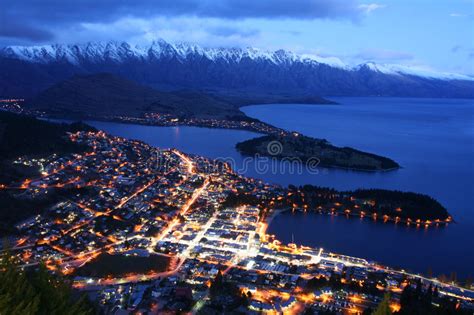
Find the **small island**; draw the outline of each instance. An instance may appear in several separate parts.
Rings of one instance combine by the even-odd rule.
[[[251,139],[241,142],[236,145],[236,149],[243,155],[253,156],[258,155],[268,157],[273,157],[279,159],[298,160],[304,163],[312,161],[319,166],[328,167],[333,167],[357,170],[362,171],[386,171],[398,169],[400,165],[394,161],[388,158],[347,147],[337,147],[331,144],[326,140],[309,137],[295,132],[291,133],[273,134]]]

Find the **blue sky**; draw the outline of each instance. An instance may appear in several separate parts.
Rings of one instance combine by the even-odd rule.
[[[0,45],[29,45],[55,43],[77,43],[100,40],[120,40],[144,44],[160,38],[173,42],[190,42],[212,47],[249,46],[272,50],[283,48],[300,53],[314,53],[323,56],[336,56],[350,65],[372,60],[379,63],[395,63],[442,71],[474,75],[474,0],[382,0],[378,1],[336,0],[164,0],[157,1],[99,0],[62,1],[52,0],[1,0],[0,5]]]

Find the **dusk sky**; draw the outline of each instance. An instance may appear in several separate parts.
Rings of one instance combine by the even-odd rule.
[[[143,45],[159,38],[172,42],[192,42],[208,47],[251,46],[267,50],[286,49],[301,53],[312,53],[324,56],[336,56],[350,65],[366,61],[403,64],[443,71],[474,75],[474,0],[397,0],[364,1],[352,0],[201,0],[162,0],[158,1],[94,0],[73,1],[29,0],[1,0],[0,5],[0,46],[15,45],[32,45],[56,43],[83,43],[89,41],[121,40]]]

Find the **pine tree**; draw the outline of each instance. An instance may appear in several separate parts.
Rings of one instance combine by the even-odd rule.
[[[433,272],[431,267],[428,267],[427,274],[426,274],[428,278],[432,278],[433,276]]]
[[[457,281],[457,273],[455,272],[451,272],[449,281],[453,283],[456,283]]]
[[[471,275],[467,275],[469,276],[467,277],[464,284],[465,288],[470,289],[473,284],[473,279]]]
[[[8,250],[2,254],[0,262],[0,314],[23,315],[61,315],[65,314],[78,315],[90,315],[94,314],[94,308],[88,303],[86,298],[84,297],[75,302],[72,300],[72,289],[61,277],[51,274],[44,265],[40,265],[39,270],[27,272],[23,271],[15,262]]]
[[[223,276],[220,270],[219,270],[214,279],[211,283],[210,290],[211,294],[215,294],[216,293],[222,288],[223,282]]]

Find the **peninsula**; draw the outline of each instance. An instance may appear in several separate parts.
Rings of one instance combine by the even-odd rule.
[[[236,145],[237,150],[242,154],[252,156],[257,155],[292,161],[299,161],[305,163],[311,160],[315,163],[319,163],[319,166],[328,167],[333,167],[364,171],[386,171],[396,169],[400,167],[398,163],[388,158],[347,147],[337,147],[331,144],[326,140],[308,137],[295,132],[291,133],[286,132],[281,134],[273,134],[251,139],[241,142]]]

